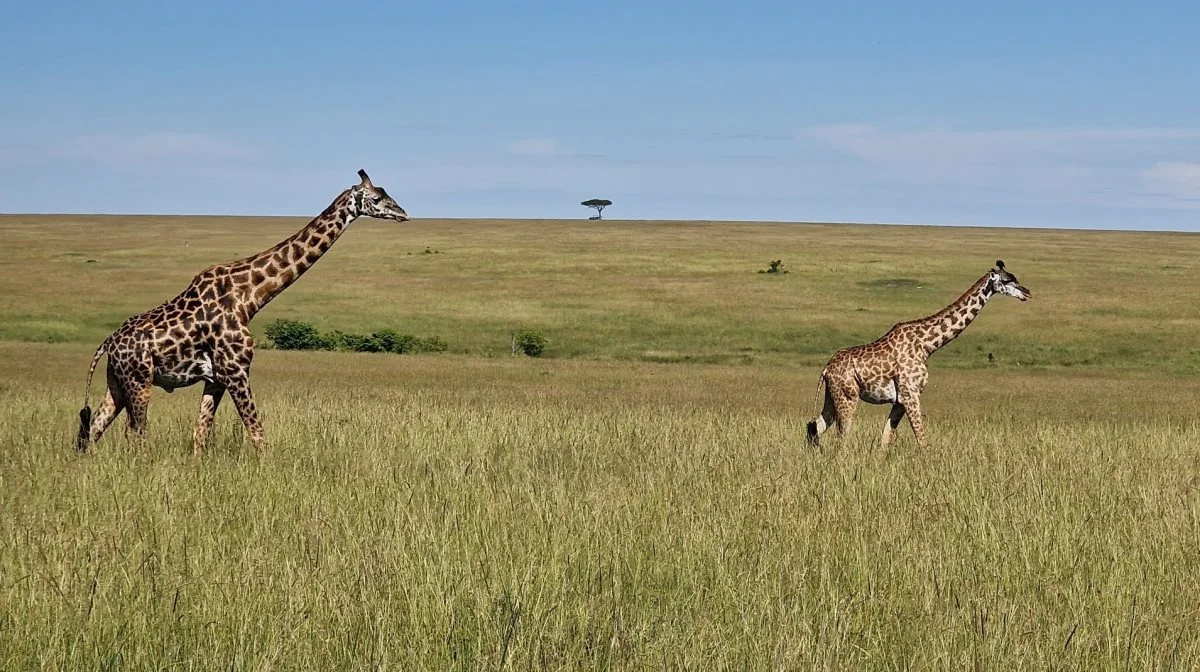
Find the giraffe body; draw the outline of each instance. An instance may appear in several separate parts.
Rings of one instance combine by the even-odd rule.
[[[1004,266],[1003,261],[997,261],[997,266],[979,279],[954,302],[942,310],[928,317],[896,324],[885,335],[870,343],[844,348],[835,352],[823,370],[818,383],[818,401],[822,402],[822,410],[807,426],[807,440],[816,445],[822,433],[835,423],[841,436],[849,431],[859,401],[875,404],[890,404],[892,408],[883,430],[882,442],[885,447],[890,444],[901,421],[907,416],[919,446],[926,443],[926,435],[920,400],[928,379],[927,358],[961,334],[976,317],[992,296],[1001,293],[1026,301],[1032,295]]]
[[[248,326],[254,315],[313,265],[332,245],[349,224],[361,215],[404,222],[409,216],[383,189],[372,184],[364,171],[359,171],[362,182],[344,191],[319,215],[300,231],[262,253],[227,264],[211,266],[195,276],[180,294],[152,309],[129,318],[100,344],[90,365],[76,446],[82,452],[100,437],[123,410],[128,412],[128,431],[141,435],[144,431],[151,386],[169,392],[201,383],[205,384],[193,440],[194,454],[201,454],[216,411],[225,394],[229,395],[256,448],[264,448],[265,437],[248,380],[255,346]],[[101,356],[108,355],[106,397],[94,416],[87,402],[92,378]]]

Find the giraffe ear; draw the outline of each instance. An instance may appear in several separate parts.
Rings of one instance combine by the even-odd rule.
[[[370,179],[364,169],[361,169],[357,172],[361,179],[361,184],[369,186],[373,186]]]

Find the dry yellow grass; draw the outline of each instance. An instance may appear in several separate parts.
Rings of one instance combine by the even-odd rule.
[[[87,360],[108,323],[169,296],[203,265],[265,247],[296,221],[213,220],[183,248],[181,223],[0,220],[0,244],[15,250],[0,279],[0,512],[0,663],[6,669],[660,669],[1191,669],[1200,657],[1199,382],[1187,374],[1196,309],[1180,281],[1195,281],[1194,237],[1133,234],[897,229],[882,241],[877,228],[625,223],[421,222],[406,230],[373,223],[354,231],[255,324],[301,315],[327,328],[396,327],[446,338],[451,354],[411,356],[263,351],[252,375],[272,445],[266,455],[253,455],[230,408],[220,411],[213,445],[200,463],[189,456],[198,389],[153,396],[147,442],[131,444],[116,426],[88,457],[70,450]],[[934,358],[926,399],[932,445],[918,451],[906,426],[892,451],[876,448],[883,409],[865,406],[851,438],[811,451],[802,440],[825,350],[852,336],[874,337],[895,320],[929,312],[953,298],[998,256],[1036,293],[1029,304],[996,301],[965,336]],[[507,329],[519,323],[544,328],[554,339],[547,359],[507,358]],[[935,289],[894,291],[856,282],[908,277]],[[781,256],[792,274],[765,279],[752,271]],[[101,228],[114,237],[93,246],[84,237]],[[995,367],[980,361],[980,347],[997,351]],[[711,363],[657,363],[692,355]],[[38,268],[53,270],[43,282],[29,281]],[[53,334],[63,343],[20,342]]]

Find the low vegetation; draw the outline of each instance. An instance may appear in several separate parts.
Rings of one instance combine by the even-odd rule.
[[[1195,337],[1200,311],[1193,289],[1200,284],[1200,237],[1186,234],[746,223],[479,221],[418,219],[399,227],[367,220],[360,222],[315,266],[250,325],[261,343],[267,326],[277,319],[305,320],[324,334],[336,330],[367,335],[385,326],[403,325],[401,332],[444,339],[449,353],[476,356],[508,355],[513,326],[536,325],[551,343],[540,359],[565,359],[819,365],[837,348],[877,337],[897,321],[931,313],[952,301],[1000,257],[1034,291],[1032,302],[996,301],[962,338],[936,356],[938,368],[985,369],[987,352],[994,352],[999,365],[1047,370],[1132,370],[1177,375],[1200,375],[1200,353]],[[23,216],[0,216],[0,246],[7,254],[0,275],[0,340],[95,345],[127,317],[153,306],[182,289],[199,269],[267,248],[305,223],[293,218]],[[783,259],[788,275],[756,275],[766,260]]]
[[[759,270],[758,273],[763,274],[785,274],[789,273],[789,270],[783,269],[783,261],[778,259],[769,261],[768,268]]]
[[[367,335],[343,332],[336,330],[326,333],[319,332],[312,324],[296,320],[277,320],[266,327],[265,333],[271,347],[283,350],[328,350],[404,354],[431,352],[445,352],[448,345],[438,337],[417,337],[410,334],[402,334],[392,329],[382,329]]]
[[[540,330],[526,328],[514,332],[512,336],[512,354],[523,354],[532,357],[538,357],[542,355],[548,342]]]

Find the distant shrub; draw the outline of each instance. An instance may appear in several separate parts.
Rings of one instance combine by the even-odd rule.
[[[548,341],[540,331],[533,329],[523,329],[513,333],[512,338],[512,351],[514,355],[519,353],[532,357],[537,357],[542,354]]]
[[[413,352],[412,343],[415,338],[414,336],[400,333],[392,329],[382,329],[373,333],[371,337],[379,347],[380,351],[401,354],[408,352]]]
[[[762,273],[775,274],[779,273],[786,274],[790,271],[782,269],[783,264],[782,260],[773,260],[769,262],[767,269],[760,269],[758,273]]]
[[[448,344],[439,337],[435,336],[431,336],[423,338],[417,338],[415,344],[416,348],[413,352],[445,352],[448,348]]]
[[[316,328],[308,323],[292,320],[277,320],[266,328],[266,335],[276,349],[287,350],[302,350],[325,349],[326,343]]]
[[[432,352],[442,352],[448,350],[448,344],[437,336],[419,337],[409,334],[403,334],[391,329],[383,329],[373,333],[370,338],[373,343],[373,347],[377,347],[379,352],[389,352],[398,354]]]
[[[445,352],[449,345],[437,336],[422,337],[400,333],[392,329],[382,329],[366,335],[335,330],[322,335],[312,324],[293,320],[278,320],[267,327],[266,334],[271,346],[277,349],[294,350],[333,350],[337,351],[410,354],[429,352]]]
[[[330,349],[355,352],[384,352],[379,342],[371,336],[367,336],[360,334],[333,331],[326,337],[329,343]]]

